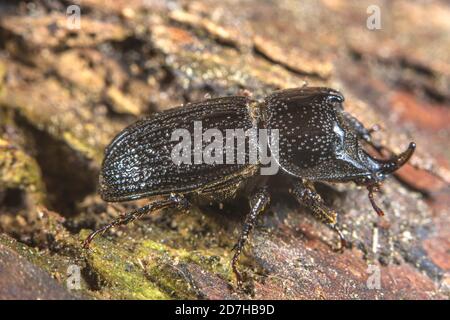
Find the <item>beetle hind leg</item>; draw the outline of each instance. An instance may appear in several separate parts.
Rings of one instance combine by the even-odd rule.
[[[83,248],[88,248],[93,239],[98,235],[104,234],[108,230],[114,227],[121,225],[125,225],[153,211],[169,207],[173,208],[177,207],[184,208],[188,207],[188,202],[186,198],[181,195],[171,194],[168,198],[152,202],[142,207],[121,215],[116,219],[110,223],[97,230],[93,232],[84,240],[83,244]]]
[[[249,235],[255,224],[257,218],[260,213],[262,213],[269,203],[270,201],[270,195],[268,192],[266,187],[260,189],[250,198],[250,202],[251,210],[247,215],[238,241],[233,249],[235,252],[233,257],[231,263],[232,270],[236,277],[238,287],[241,287],[242,283],[242,277],[241,273],[237,270],[237,262],[247,240]]]
[[[348,246],[345,238],[342,232],[339,228],[337,224],[337,216],[338,216],[336,211],[326,206],[322,198],[315,190],[312,184],[304,182],[297,181],[294,186],[292,192],[295,197],[299,203],[311,210],[314,216],[319,220],[323,222],[331,229],[335,231],[338,235],[340,239],[340,247],[336,250],[341,251]]]

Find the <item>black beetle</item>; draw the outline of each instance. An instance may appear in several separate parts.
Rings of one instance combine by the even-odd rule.
[[[154,210],[171,207],[187,208],[193,197],[205,197],[215,200],[230,198],[241,192],[248,193],[251,209],[246,218],[231,264],[239,285],[241,276],[236,267],[238,258],[258,215],[266,208],[270,201],[267,185],[269,178],[257,173],[262,166],[261,162],[251,163],[247,152],[245,163],[198,163],[192,164],[174,163],[171,153],[177,142],[170,138],[174,129],[181,128],[193,134],[195,121],[202,121],[202,131],[212,128],[221,130],[263,128],[268,130],[268,138],[274,138],[274,131],[278,129],[277,162],[281,170],[276,174],[285,176],[289,182],[291,192],[301,204],[310,209],[315,216],[337,231],[341,239],[341,246],[345,246],[345,240],[337,225],[337,213],[325,205],[320,195],[315,191],[314,182],[352,182],[368,187],[371,204],[379,215],[384,214],[374,201],[373,195],[387,175],[395,171],[408,161],[415,149],[415,144],[411,143],[406,151],[388,160],[378,160],[369,155],[361,146],[360,142],[365,141],[378,150],[382,148],[372,141],[371,132],[343,109],[344,96],[336,90],[319,87],[305,87],[277,91],[258,102],[246,96],[234,96],[211,99],[158,113],[151,117],[137,122],[120,132],[107,148],[100,175],[100,192],[102,199],[111,203],[162,195],[162,200],[154,201],[143,207],[122,215],[118,219],[89,235],[83,244],[86,248],[95,236],[115,226],[126,224]],[[267,141],[269,151],[274,153],[273,145]],[[246,137],[246,145],[252,144],[252,140]]]

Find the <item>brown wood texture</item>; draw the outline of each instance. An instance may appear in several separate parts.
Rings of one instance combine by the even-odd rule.
[[[450,136],[450,4],[445,1],[344,1],[338,0],[304,1],[290,0],[120,1],[80,0],[80,29],[68,29],[67,1],[0,2],[0,232],[0,248],[0,282],[15,290],[0,290],[0,298],[73,298],[55,282],[65,285],[69,265],[81,266],[81,296],[100,299],[117,298],[163,299],[170,298],[338,299],[449,299],[450,290],[449,140]],[[372,210],[365,191],[353,185],[317,186],[327,203],[341,213],[342,230],[353,246],[342,253],[333,252],[338,237],[282,192],[273,197],[270,210],[261,217],[241,259],[241,268],[247,277],[244,291],[233,289],[233,277],[229,267],[230,254],[248,206],[240,200],[220,208],[194,208],[187,214],[170,209],[109,233],[95,241],[92,251],[81,250],[81,241],[88,231],[104,224],[122,212],[145,202],[107,205],[96,194],[98,172],[105,147],[118,131],[141,117],[191,101],[246,92],[258,99],[276,89],[302,86],[306,83],[339,89],[346,97],[345,107],[368,127],[381,125],[374,137],[395,151],[404,150],[410,140],[418,144],[412,162],[384,184],[379,200],[387,215],[380,219]],[[40,274],[35,296],[20,292],[22,279],[13,278],[14,264]],[[372,4],[380,7],[381,29],[367,29],[368,9]],[[375,276],[380,275],[380,287],[372,287]],[[56,281],[44,281],[48,272]]]

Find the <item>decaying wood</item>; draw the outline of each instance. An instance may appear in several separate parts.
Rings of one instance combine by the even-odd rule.
[[[33,285],[42,286],[39,297],[74,297],[60,287],[66,284],[68,266],[75,265],[82,269],[81,289],[75,295],[97,298],[157,298],[354,299],[448,299],[450,292],[449,170],[450,74],[450,6],[442,1],[431,1],[425,6],[408,1],[232,1],[117,1],[83,0],[81,8],[81,29],[68,30],[65,2],[34,1],[34,5],[18,4],[0,4],[0,232],[0,245],[10,256],[0,255],[0,263],[21,263],[44,279],[49,272],[56,281],[40,281]],[[190,101],[248,91],[257,99],[274,89],[303,86],[322,85],[342,90],[346,98],[345,107],[368,127],[378,123],[383,129],[374,136],[395,151],[403,150],[410,140],[418,143],[413,165],[401,170],[399,177],[387,180],[379,200],[387,213],[383,219],[373,213],[365,191],[352,186],[317,186],[327,203],[340,211],[342,230],[354,246],[341,254],[331,250],[337,241],[335,234],[316,221],[287,194],[275,195],[271,208],[260,220],[242,260],[247,286],[245,291],[234,291],[229,261],[240,224],[248,207],[239,200],[224,207],[195,208],[188,214],[172,210],[159,213],[135,224],[112,231],[94,243],[91,252],[81,250],[81,241],[88,231],[106,223],[121,212],[146,202],[107,205],[96,195],[97,177],[104,148],[117,132],[140,117]],[[367,7],[374,4],[381,8],[381,30],[370,30],[366,27]],[[13,267],[0,271],[0,283],[9,278]],[[0,289],[0,298],[11,298],[20,293]],[[374,284],[379,273],[380,287]]]

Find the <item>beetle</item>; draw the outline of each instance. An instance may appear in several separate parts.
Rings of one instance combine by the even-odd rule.
[[[110,202],[118,202],[158,196],[162,198],[123,215],[88,236],[83,245],[87,248],[95,236],[113,227],[126,224],[153,211],[164,208],[188,208],[195,198],[205,198],[219,201],[235,197],[240,192],[248,196],[251,209],[246,216],[240,236],[235,246],[231,266],[239,286],[242,282],[242,277],[237,267],[238,258],[258,217],[270,203],[270,195],[268,190],[269,178],[258,173],[262,163],[196,163],[192,164],[174,163],[171,153],[177,142],[170,138],[174,128],[182,128],[193,134],[195,121],[202,121],[203,131],[212,128],[223,130],[234,128],[248,130],[254,128],[268,130],[267,144],[271,156],[278,154],[276,160],[281,170],[276,174],[285,177],[292,195],[316,217],[338,233],[342,249],[346,245],[344,237],[337,224],[338,213],[324,204],[324,199],[315,191],[314,182],[329,182],[336,183],[353,182],[368,189],[370,202],[377,213],[383,216],[383,212],[375,203],[374,196],[387,176],[403,166],[411,157],[416,146],[412,141],[405,151],[386,160],[377,159],[364,150],[362,142],[366,142],[377,150],[383,148],[372,140],[370,130],[343,109],[344,97],[338,90],[322,87],[303,87],[276,91],[258,102],[247,96],[233,96],[210,99],[167,110],[132,124],[117,135],[106,149],[99,179],[99,192],[103,200]],[[278,131],[277,150],[270,143]],[[251,139],[247,138],[246,144],[252,144]],[[196,147],[189,145],[194,152]]]

